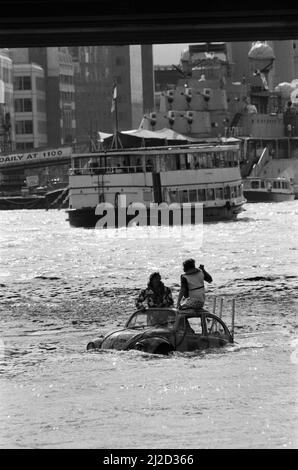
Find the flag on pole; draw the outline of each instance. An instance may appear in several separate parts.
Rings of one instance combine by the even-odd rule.
[[[112,100],[111,113],[115,111],[115,108],[117,96],[117,86],[118,85],[114,84],[113,95]]]

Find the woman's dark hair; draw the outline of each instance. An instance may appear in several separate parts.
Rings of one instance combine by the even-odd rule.
[[[194,269],[195,267],[195,260],[193,259],[188,259],[183,262],[183,268],[184,272],[186,272],[191,269]]]
[[[152,281],[155,277],[159,277],[157,278],[161,279],[160,273],[158,272],[154,272],[149,276],[148,287],[151,287],[152,283]]]

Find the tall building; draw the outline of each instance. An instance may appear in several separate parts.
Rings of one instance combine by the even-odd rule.
[[[15,141],[14,118],[13,87],[13,68],[12,61],[9,55],[8,49],[0,49],[0,151],[6,151],[13,150]]]
[[[248,55],[252,45],[252,43],[243,41],[241,42],[231,42],[230,45],[231,50],[232,70],[232,77],[235,82],[241,82],[246,79],[250,76],[250,68],[249,64]]]
[[[29,150],[33,148],[43,147],[47,145],[47,123],[46,104],[45,81],[43,68],[35,64],[15,64],[13,68],[14,78],[14,99],[15,121],[15,141],[17,150]]]
[[[47,122],[46,126],[47,134],[47,146],[58,146],[72,143],[75,137],[76,128],[75,115],[74,84],[74,67],[72,59],[67,47],[50,47],[48,48],[25,48],[11,49],[11,54],[14,64],[38,64],[44,71],[46,103],[46,112]]]
[[[274,66],[274,87],[280,83],[285,82],[291,82],[293,79],[298,78],[298,74],[296,77],[295,74],[295,48],[296,40],[288,40],[284,41],[273,41],[269,43],[273,48],[276,60]]]
[[[119,130],[126,130],[138,127],[145,112],[154,108],[154,82],[152,45],[134,45],[132,46],[85,46],[69,48],[75,64],[75,80],[76,118],[77,127],[76,134],[76,140],[78,144],[89,141],[90,136],[94,136],[98,131],[113,132],[115,125],[115,113],[111,112],[113,89],[114,84],[117,84],[117,124]]]

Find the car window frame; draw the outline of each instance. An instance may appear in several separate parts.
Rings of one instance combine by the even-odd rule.
[[[168,312],[175,313],[175,320],[172,327],[170,327],[171,330],[176,331],[178,314],[176,310],[175,309],[165,308],[147,308],[143,313],[149,315],[150,313],[151,312],[163,310],[164,312]],[[125,324],[125,328],[132,329],[137,328],[133,326],[129,326],[129,324],[133,318],[135,316],[142,313],[143,312],[141,310],[137,310],[132,313],[128,319]],[[144,328],[154,327],[156,325],[144,325]]]

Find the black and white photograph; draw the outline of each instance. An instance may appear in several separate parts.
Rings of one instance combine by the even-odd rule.
[[[84,3],[63,1],[65,13],[51,13],[50,2],[40,2],[36,16],[14,11],[12,1],[0,25],[0,449],[91,449],[100,451],[97,461],[105,466],[198,466],[202,449],[298,449],[298,350],[297,319],[298,251],[298,10],[253,11],[218,7],[213,15],[212,6],[147,5],[146,14],[130,5],[117,11],[104,2],[87,2],[104,8],[81,16]]]

